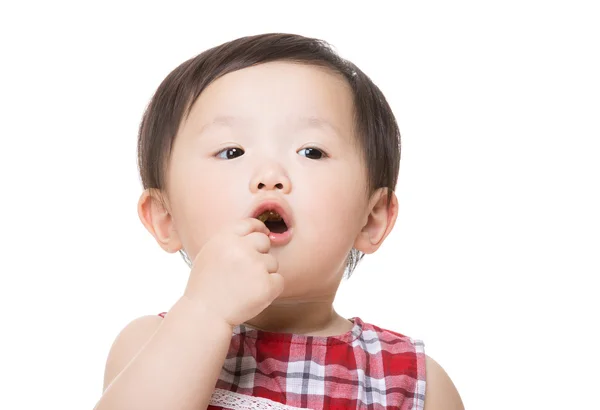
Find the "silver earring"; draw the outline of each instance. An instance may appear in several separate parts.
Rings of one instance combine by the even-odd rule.
[[[181,255],[183,259],[188,266],[188,267],[192,268],[192,263],[184,249],[180,249],[179,252]]]

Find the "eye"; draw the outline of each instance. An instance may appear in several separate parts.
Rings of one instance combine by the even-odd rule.
[[[216,154],[217,157],[223,159],[233,159],[238,157],[244,154],[244,151],[239,148],[232,147],[224,149]]]
[[[310,159],[321,159],[327,156],[324,152],[316,148],[304,148],[300,150],[297,152],[301,155],[306,157]]]

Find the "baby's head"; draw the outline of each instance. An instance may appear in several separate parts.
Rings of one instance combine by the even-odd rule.
[[[353,64],[339,57],[325,41],[288,34],[266,34],[237,39],[206,51],[182,64],[170,73],[160,85],[147,108],[139,130],[138,161],[144,190],[138,208],[141,220],[163,249],[169,252],[181,252],[189,264],[208,240],[228,223],[247,217],[257,217],[264,207],[283,213],[283,221],[265,222],[272,232],[279,232],[270,251],[279,261],[279,271],[286,280],[286,293],[302,294],[337,287],[344,271],[350,275],[363,255],[377,250],[394,225],[398,210],[394,189],[399,171],[400,135],[393,113],[378,87]]]

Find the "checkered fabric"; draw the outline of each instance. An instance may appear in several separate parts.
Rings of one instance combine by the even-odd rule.
[[[242,324],[234,328],[229,350],[208,409],[262,409],[275,410],[305,408],[314,409],[388,409],[411,410],[423,409],[425,394],[425,358],[423,342],[364,322],[358,317],[349,319],[354,325],[350,331],[340,336],[322,337],[268,332],[251,328]]]

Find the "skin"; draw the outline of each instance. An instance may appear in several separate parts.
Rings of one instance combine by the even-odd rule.
[[[184,249],[193,261],[206,243],[227,223],[247,217],[260,201],[273,198],[286,203],[293,216],[293,237],[287,245],[270,247],[268,253],[275,257],[285,285],[281,294],[262,312],[244,323],[266,331],[325,336],[339,335],[350,330],[353,324],[334,311],[333,302],[344,272],[346,257],[353,247],[369,255],[377,250],[393,228],[398,214],[398,202],[394,193],[388,207],[386,189],[381,188],[368,195],[366,166],[354,134],[352,96],[350,88],[342,77],[324,68],[284,62],[272,62],[240,70],[221,77],[208,86],[193,105],[189,118],[180,125],[168,166],[166,190],[145,190],[139,199],[138,212],[144,225],[164,250],[171,253]],[[455,387],[440,365],[426,355],[427,387],[425,405],[426,410],[465,409]],[[147,316],[126,329],[128,335],[114,350],[115,370],[107,370],[107,384],[156,329],[161,320]],[[327,121],[330,126],[299,126],[301,117],[317,117]],[[312,159],[306,156],[305,148],[318,148],[327,155],[324,159]],[[227,148],[238,148],[245,152],[234,160],[223,157]],[[223,120],[223,116],[234,116],[236,120]]]
[[[271,249],[279,264],[278,272],[286,279],[283,293],[262,313],[246,322],[250,326],[270,331],[319,335],[336,335],[350,330],[353,324],[335,312],[332,305],[344,272],[346,258],[352,246],[368,254],[377,250],[394,226],[398,208],[395,194],[388,209],[384,188],[367,196],[367,176],[362,154],[354,136],[352,94],[343,78],[324,68],[284,62],[273,62],[229,73],[209,85],[194,104],[187,120],[180,126],[169,163],[165,192],[145,191],[140,201],[144,223],[165,251],[175,252],[183,248],[193,261],[200,248],[229,220],[246,217],[261,199],[275,198],[286,202],[293,215],[293,238],[289,244]],[[303,117],[318,117],[326,120],[331,126],[302,126],[298,119]],[[242,156],[232,159],[217,158],[216,154],[227,148],[239,148],[245,152]],[[308,158],[303,148],[318,148],[328,156],[321,159]],[[238,119],[228,122],[214,118],[232,115]],[[157,200],[161,195],[167,205],[164,209]]]

